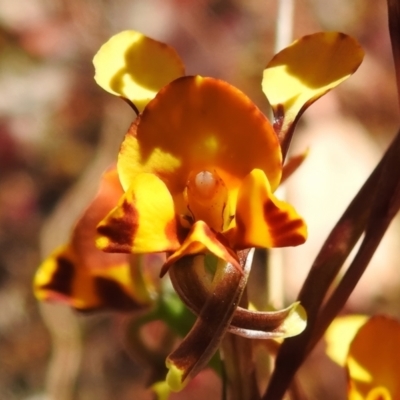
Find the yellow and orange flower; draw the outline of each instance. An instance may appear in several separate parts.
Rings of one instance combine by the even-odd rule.
[[[279,184],[282,176],[282,154],[278,136],[293,130],[298,118],[307,106],[352,74],[362,61],[362,51],[357,43],[346,35],[335,33],[323,33],[307,36],[275,56],[266,69],[262,86],[271,103],[276,118],[274,127],[246,95],[224,81],[200,76],[184,76],[183,64],[173,49],[133,31],[125,31],[115,36],[101,48],[94,60],[97,81],[104,89],[125,99],[141,112],[129,130],[121,147],[117,169],[125,193],[117,206],[98,226],[97,246],[104,251],[140,253],[168,252],[169,256],[161,273],[165,273],[170,265],[185,256],[209,253],[240,268],[237,251],[245,248],[294,246],[303,243],[307,236],[305,224],[291,205],[277,199],[273,193]]]
[[[326,333],[326,337],[328,345],[328,355],[337,363],[346,368],[348,377],[348,400],[394,400],[400,398],[400,322],[390,317],[378,315],[369,318],[365,316],[349,316],[336,318]]]
[[[276,247],[302,244],[306,237],[305,224],[292,207],[274,196],[273,191],[279,183],[282,169],[280,146],[275,133],[268,120],[243,93],[223,81],[196,76],[177,79],[165,87],[149,103],[127,134],[121,148],[118,163],[118,171],[125,193],[117,206],[98,227],[99,237],[96,244],[105,251],[138,253],[171,252],[166,267],[185,256],[208,252],[240,268],[236,250],[254,247]]]

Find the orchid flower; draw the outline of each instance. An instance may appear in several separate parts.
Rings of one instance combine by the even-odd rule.
[[[132,258],[125,254],[107,254],[100,251],[96,248],[94,242],[96,226],[101,218],[113,207],[123,192],[115,168],[107,171],[103,176],[99,190],[95,198],[79,220],[74,229],[69,243],[55,250],[40,266],[35,276],[34,287],[36,297],[41,300],[64,302],[77,310],[90,311],[98,309],[129,310],[136,310],[147,307],[151,302],[151,297],[138,271],[139,256]],[[132,262],[135,267],[130,267]]]
[[[265,70],[262,86],[273,108],[275,117],[275,130],[265,116],[242,92],[223,81],[197,76],[181,77],[165,85],[170,80],[184,73],[182,63],[173,49],[133,31],[125,31],[115,36],[101,48],[94,60],[97,82],[105,89],[126,99],[142,112],[130,128],[121,147],[117,168],[125,194],[118,205],[99,226],[98,247],[106,251],[139,253],[166,252],[170,254],[162,272],[182,257],[208,252],[240,269],[237,250],[255,247],[278,247],[298,245],[306,240],[306,226],[292,206],[276,198],[273,193],[280,181],[282,174],[282,154],[278,136],[293,130],[298,118],[311,103],[348,77],[360,64],[363,53],[358,44],[346,35],[335,33],[323,33],[307,36],[276,55]]]
[[[94,59],[97,83],[107,91],[126,100],[138,114],[125,136],[118,156],[117,173],[121,196],[98,220],[96,246],[108,255],[165,253],[167,258],[160,272],[161,277],[169,271],[174,288],[185,305],[198,317],[193,327],[176,350],[167,357],[168,385],[174,390],[179,390],[207,364],[227,332],[251,338],[281,338],[299,334],[305,327],[305,310],[297,303],[284,310],[273,312],[249,311],[241,300],[251,268],[252,248],[269,248],[301,245],[307,238],[306,224],[291,204],[277,198],[274,193],[282,179],[284,160],[297,120],[309,105],[350,76],[362,62],[363,52],[354,39],[339,33],[319,33],[304,37],[276,55],[264,71],[262,89],[270,102],[274,115],[273,124],[244,93],[226,82],[209,77],[185,76],[183,63],[173,48],[133,31],[125,31],[113,37],[101,47]],[[37,280],[38,293],[49,293],[46,286],[50,275],[57,276],[61,256],[57,253],[40,268]],[[77,277],[83,258],[71,253],[71,244],[61,251],[62,259],[67,253]],[[78,285],[67,293],[72,300],[79,292]],[[119,265],[122,275],[127,266]],[[95,227],[91,224],[91,236]]]

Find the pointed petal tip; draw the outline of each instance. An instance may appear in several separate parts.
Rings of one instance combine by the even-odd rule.
[[[176,366],[169,358],[167,358],[166,363],[167,369],[168,367],[168,372],[166,377],[166,381],[170,389],[175,392],[179,392],[179,391],[183,390],[186,385],[188,380],[183,380],[183,378],[185,371]]]
[[[169,267],[183,257],[194,256],[202,254],[212,254],[218,258],[232,264],[240,273],[242,270],[238,257],[235,251],[231,249],[223,235],[217,233],[212,229],[203,221],[200,220],[195,222],[184,241],[181,245],[174,253],[170,255],[163,267],[162,274],[164,275]]]
[[[246,248],[257,247],[264,248],[296,246],[305,243],[307,236],[307,228],[305,223],[290,204],[277,199],[273,193],[270,183],[262,170],[254,169],[244,180],[239,190],[236,213],[236,225],[227,231],[227,235],[236,248]]]
[[[161,381],[154,383],[151,387],[151,388],[155,394],[157,400],[168,400],[171,392],[171,390],[166,381]]]
[[[290,312],[283,325],[283,329],[285,332],[284,336],[286,338],[298,335],[304,331],[307,325],[307,315],[306,311],[299,301],[292,304]]]

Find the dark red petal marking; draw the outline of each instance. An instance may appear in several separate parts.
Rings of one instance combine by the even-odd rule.
[[[42,290],[49,290],[54,291],[60,293],[64,295],[71,296],[72,294],[73,281],[75,276],[75,268],[72,262],[66,258],[62,257],[57,257],[57,268],[53,275],[51,279],[47,284],[42,287]]]
[[[95,291],[103,307],[113,309],[120,311],[132,311],[138,309],[142,309],[143,305],[136,302],[127,294],[117,282],[101,277],[95,277],[94,280]]]
[[[123,212],[123,216],[119,218],[110,218],[106,225],[102,225],[97,228],[97,232],[101,235],[107,237],[112,242],[103,250],[107,252],[111,252],[130,253],[134,239],[138,226],[138,212],[131,204],[126,201],[124,201],[122,205]]]

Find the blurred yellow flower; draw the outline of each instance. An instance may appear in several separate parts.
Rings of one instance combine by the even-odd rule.
[[[374,316],[369,318],[365,316],[348,316],[336,318],[326,333],[326,337],[328,345],[328,355],[336,362],[346,368],[348,377],[348,400],[394,400],[400,398],[400,321],[384,316]],[[344,351],[347,346],[346,357],[343,357]]]

